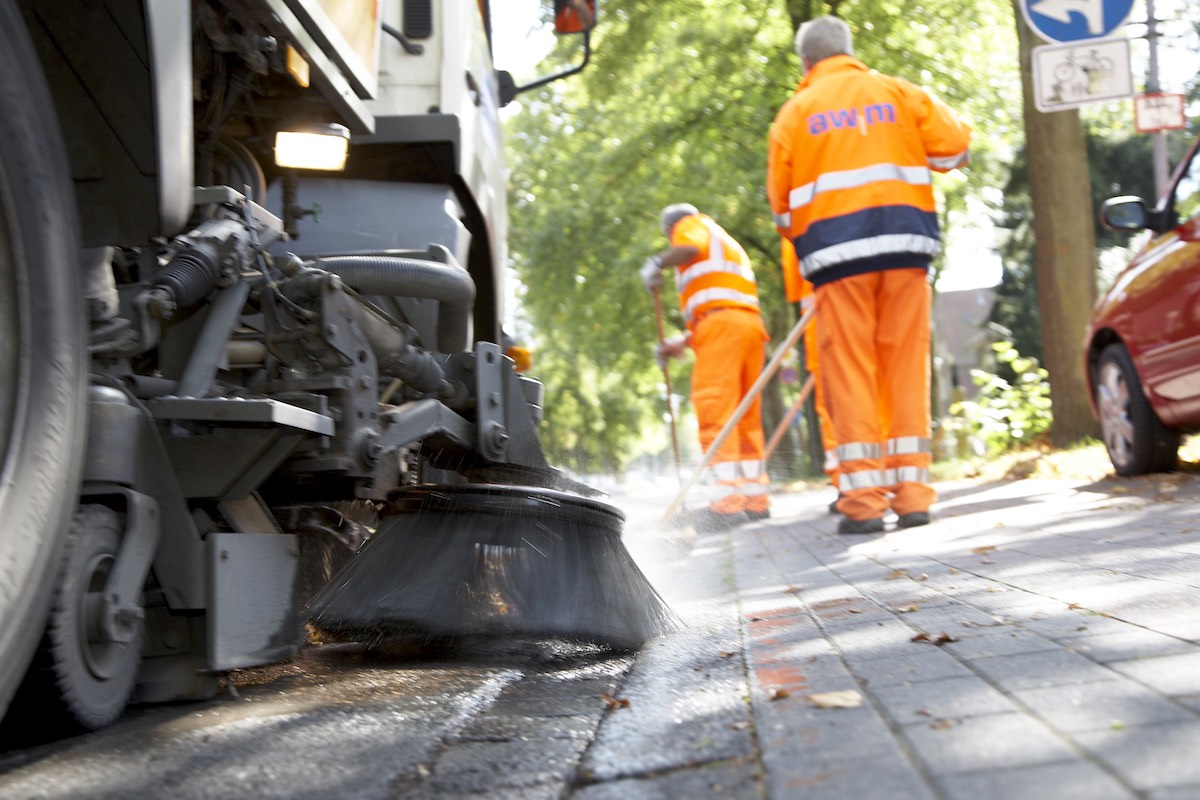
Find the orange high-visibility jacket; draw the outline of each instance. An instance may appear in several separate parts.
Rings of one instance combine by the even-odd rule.
[[[696,258],[679,266],[676,279],[680,300],[680,306],[687,326],[690,330],[702,316],[718,308],[728,307],[745,308],[758,312],[759,306],[756,281],[747,253],[734,239],[707,215],[695,214],[686,217],[676,223],[671,234],[671,246],[693,246],[700,252]]]
[[[838,55],[817,62],[776,116],[768,141],[768,196],[779,232],[794,243],[804,276],[818,286],[836,278],[882,269],[927,266],[940,249],[940,236],[930,170],[947,171],[966,163],[971,127],[924,89],[902,79],[878,73],[851,56]]]

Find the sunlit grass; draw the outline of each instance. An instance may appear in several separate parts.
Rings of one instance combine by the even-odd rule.
[[[1095,440],[1090,440],[1070,449],[1056,449],[1043,445],[1017,450],[990,459],[978,458],[937,461],[930,470],[935,481],[969,480],[1010,480],[1026,478],[1096,480],[1116,477],[1103,443]],[[1200,435],[1186,437],[1180,449],[1180,472],[1200,472]]]

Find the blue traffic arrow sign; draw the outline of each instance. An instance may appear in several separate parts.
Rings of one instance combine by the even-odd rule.
[[[1046,40],[1060,42],[1071,42],[1109,36],[1126,22],[1131,12],[1135,0],[1022,0],[1021,7],[1027,23]]]

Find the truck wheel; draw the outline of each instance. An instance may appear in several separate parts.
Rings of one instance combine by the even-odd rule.
[[[68,540],[64,573],[58,586],[42,642],[10,711],[17,718],[36,716],[47,727],[63,732],[100,729],[120,718],[135,687],[144,634],[144,618],[130,621],[131,631],[126,642],[117,642],[105,635],[101,617],[104,611],[103,589],[116,561],[124,528],[121,519],[112,509],[98,505],[80,506]]]
[[[61,139],[49,93],[21,16],[12,0],[0,0],[0,165],[0,716],[4,713],[28,665],[44,627],[72,511],[75,506],[85,437],[86,361],[84,306],[78,273],[79,246],[74,203]]]
[[[1098,363],[1095,384],[1095,400],[1099,413],[1103,439],[1116,473],[1122,477],[1170,470],[1176,467],[1181,436],[1180,432],[1168,428],[1158,419],[1145,394],[1127,349],[1122,344],[1110,344],[1102,353]]]

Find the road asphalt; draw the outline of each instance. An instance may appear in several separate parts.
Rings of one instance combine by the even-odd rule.
[[[1127,479],[941,483],[931,525],[860,536],[839,535],[828,506],[833,490],[773,495],[773,519],[688,541],[649,537],[640,510],[630,511],[629,544],[686,625],[681,631],[653,640],[640,652],[586,752],[569,796],[580,798],[933,798],[1200,799],[1200,476],[1179,473]]]

